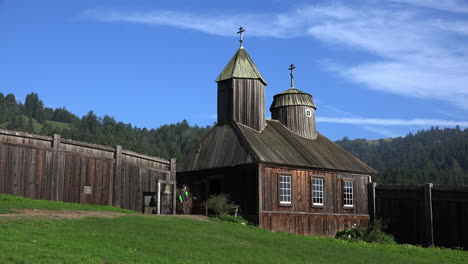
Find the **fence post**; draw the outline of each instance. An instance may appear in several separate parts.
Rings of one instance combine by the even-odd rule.
[[[170,161],[170,179],[168,180],[176,182],[176,160],[175,158],[171,158]],[[174,216],[176,213],[176,183],[173,184],[174,188],[173,193],[173,198],[172,209]]]
[[[426,242],[427,246],[434,246],[433,228],[433,224],[432,203],[432,195],[431,190],[433,186],[433,184],[431,183],[426,183],[424,186],[425,206],[426,229]]]
[[[63,186],[58,186],[60,185],[59,180],[60,175],[59,160],[59,154],[60,142],[61,138],[60,134],[53,134],[52,149],[53,147],[52,158],[52,168],[53,166],[52,175],[52,184],[51,189],[52,191],[51,196],[51,200],[59,201],[59,188],[63,188]]]
[[[376,216],[376,200],[375,189],[377,185],[377,183],[376,182],[372,182],[368,184],[368,198],[370,221],[372,224],[375,220]]]
[[[115,147],[115,153],[114,157],[115,161],[115,168],[114,175],[115,179],[114,181],[113,204],[116,206],[120,207],[121,205],[121,193],[122,175],[121,171],[122,157],[122,147],[118,145],[116,146]]]

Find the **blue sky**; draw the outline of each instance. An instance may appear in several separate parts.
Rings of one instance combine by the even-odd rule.
[[[267,107],[271,104],[273,95],[289,88],[288,64],[295,63],[295,87],[313,94],[317,109],[317,127],[321,133],[335,140],[343,137],[371,139],[400,136],[433,126],[448,127],[468,127],[468,1],[446,0],[328,1],[217,1],[67,0],[0,0],[0,92],[13,93],[22,101],[29,92],[37,92],[48,107],[65,107],[81,117],[90,110],[101,116],[108,114],[119,120],[141,127],[153,128],[187,119],[190,124],[207,125],[216,121],[216,78],[239,47],[237,30],[240,25],[246,29],[244,46],[267,81],[266,94]]]

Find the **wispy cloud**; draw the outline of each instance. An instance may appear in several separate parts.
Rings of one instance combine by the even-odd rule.
[[[447,16],[447,12],[458,14],[468,12],[468,3],[454,0],[410,0],[364,1],[359,5],[336,2],[314,5],[308,5],[280,13],[265,13],[223,14],[183,12],[163,10],[132,12],[113,10],[91,9],[84,12],[82,17],[107,22],[124,22],[173,27],[195,30],[211,34],[223,36],[232,35],[232,29],[242,25],[248,28],[250,36],[263,36],[279,38],[289,38],[299,36],[309,36],[328,44],[356,49],[373,56],[373,62],[366,55],[366,61],[355,61],[354,63],[339,61],[330,62],[336,67],[329,67],[329,70],[350,81],[357,83],[374,90],[411,97],[444,101],[468,111],[468,48],[466,44],[468,40],[468,16]]]
[[[137,11],[130,12],[126,11],[95,9],[88,9],[80,15],[86,19],[92,19],[103,22],[123,22],[162,26],[172,26],[178,28],[195,30],[210,34],[222,36],[232,36],[232,31],[240,25],[248,26],[250,36],[263,36],[281,38],[293,36],[295,31],[299,35],[299,30],[295,28],[298,24],[280,14],[241,14],[226,16],[227,15],[205,14],[198,14],[166,10],[148,11],[141,12]]]
[[[346,118],[337,117],[339,118],[331,117],[317,117],[316,120],[317,122],[330,123],[352,124],[355,125],[370,125],[393,126],[455,126],[468,127],[468,121],[443,120],[437,119],[411,119],[407,120],[403,119],[392,119],[370,118],[366,118],[356,117]]]
[[[445,11],[459,13],[468,13],[468,3],[458,0],[393,0],[391,1],[407,4],[435,9]]]
[[[362,127],[369,131],[370,131],[383,136],[388,137],[394,138],[400,136],[402,135],[397,133],[396,133],[391,130],[390,130],[386,128],[377,127],[373,126],[364,126]]]

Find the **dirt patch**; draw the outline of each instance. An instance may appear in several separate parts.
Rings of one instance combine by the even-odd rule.
[[[209,218],[207,216],[201,215],[153,215],[158,217],[161,216],[165,216],[181,218],[188,219],[196,220],[201,221],[209,221]]]
[[[115,218],[127,215],[139,215],[137,214],[132,214],[113,212],[91,211],[60,210],[31,209],[13,209],[14,213],[4,214],[0,214],[0,221],[2,220],[6,221],[10,220],[27,218],[42,219],[48,220],[51,219],[80,219],[88,217]],[[203,215],[148,215],[146,216],[163,217],[168,216],[195,220],[202,221],[209,221],[209,218]]]
[[[116,218],[121,216],[130,215],[125,213],[112,212],[90,211],[60,210],[62,211],[55,210],[33,209],[12,209],[16,213],[4,214],[0,214],[0,219],[16,219],[25,218],[48,219],[80,219],[88,217]]]

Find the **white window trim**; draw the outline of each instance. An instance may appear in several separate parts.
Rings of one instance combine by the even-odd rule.
[[[324,179],[319,177],[312,176],[312,185],[311,183],[312,191],[312,205],[319,206],[323,206],[324,204]],[[321,182],[321,188],[320,193],[321,191],[321,197],[317,197],[317,198],[321,198],[322,202],[323,203],[320,203],[314,202],[314,180],[320,180]]]
[[[343,180],[343,206],[346,208],[353,208],[354,206],[354,182],[351,180]],[[346,189],[345,184],[345,182],[350,182],[351,184],[351,188],[350,186],[351,192],[347,194],[351,194],[351,199],[347,199],[345,195],[346,194],[345,189]],[[351,204],[345,204],[346,200],[351,201]]]
[[[291,175],[279,174],[278,181],[279,186],[278,191],[279,191],[278,196],[279,194],[279,201],[280,205],[291,205],[292,201],[292,177]],[[281,177],[288,177],[289,179],[289,190],[290,194],[288,195],[283,195],[283,197],[285,197],[289,196],[289,200],[291,201],[282,201],[281,188]],[[285,190],[287,190],[286,188]]]

